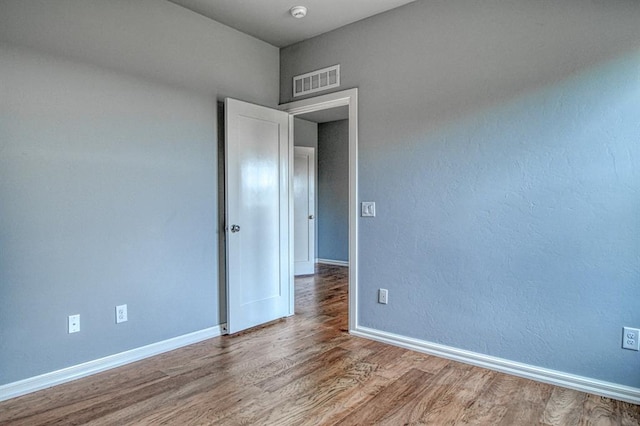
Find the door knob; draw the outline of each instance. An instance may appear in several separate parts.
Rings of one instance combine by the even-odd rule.
[[[234,233],[239,232],[240,230],[240,226],[235,224],[231,226],[231,232]]]
[[[309,215],[309,217],[307,217],[311,220],[314,219],[314,215]]]

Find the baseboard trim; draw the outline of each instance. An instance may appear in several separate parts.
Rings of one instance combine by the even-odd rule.
[[[640,404],[640,388],[636,388],[598,380],[517,362],[417,339],[365,327],[358,326],[349,332],[353,335],[378,341],[400,347],[489,369],[537,381],[624,401],[635,404]]]
[[[344,266],[348,267],[350,262],[346,261],[328,259],[325,259],[317,258],[315,263],[324,264],[338,266]]]
[[[221,325],[205,329],[137,348],[62,369],[0,386],[0,401],[6,400],[60,384],[71,381],[147,358],[221,335],[226,328],[226,323]]]

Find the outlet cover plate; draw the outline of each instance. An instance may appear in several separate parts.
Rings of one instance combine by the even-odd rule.
[[[388,304],[388,290],[386,289],[381,289],[383,288],[379,289],[378,298],[378,302],[382,304]]]
[[[79,332],[80,330],[80,314],[76,314],[74,315],[70,315],[68,318],[68,332],[69,334]]]
[[[640,329],[633,328],[629,327],[623,327],[623,341],[622,348],[636,351],[640,351]]]
[[[128,317],[127,306],[125,303],[124,305],[120,305],[116,306],[115,310],[116,312],[116,323],[120,323],[128,321]]]

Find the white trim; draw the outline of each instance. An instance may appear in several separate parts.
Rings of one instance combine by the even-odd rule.
[[[416,351],[473,365],[541,382],[607,397],[640,405],[640,388],[636,388],[544,368],[465,350],[417,339],[365,327],[359,327],[355,330],[351,330],[351,334]]]
[[[350,265],[349,272],[349,310],[348,314],[349,320],[349,331],[356,330],[358,317],[357,306],[358,295],[357,291],[358,273],[358,169],[358,88],[340,91],[279,105],[280,109],[294,115],[323,110],[335,107],[348,105],[349,109],[349,261]]]
[[[328,259],[316,258],[316,263],[323,264],[339,266],[344,266],[348,267],[350,262],[346,261]]]
[[[289,160],[288,171],[290,171],[288,178],[288,208],[289,222],[288,220],[289,232],[288,234],[289,238],[288,254],[289,268],[289,299],[288,316],[295,316],[295,270],[294,231],[295,227],[294,220],[294,191],[293,187],[294,183],[295,158],[294,133],[294,116],[289,113],[288,122],[289,120],[288,133],[289,142],[288,140]]]
[[[69,367],[0,386],[0,401],[6,400],[60,384],[78,379],[137,361],[186,346],[221,335],[223,328],[227,328],[225,323],[220,325],[151,344],[116,354]]]

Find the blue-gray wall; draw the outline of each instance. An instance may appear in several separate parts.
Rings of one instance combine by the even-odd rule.
[[[294,118],[294,145],[297,146],[317,148],[318,140],[318,125],[317,123],[298,118]]]
[[[324,260],[348,261],[348,237],[349,233],[348,212],[349,203],[348,162],[348,120],[342,120],[318,124],[318,149],[317,153],[318,163],[318,207],[317,222],[318,226],[317,239],[318,248],[317,257]]]
[[[419,1],[281,50],[280,102],[291,101],[291,76],[340,63],[342,88],[359,87],[359,198],[378,202],[376,219],[360,219],[358,320],[361,325],[494,356],[640,388],[639,353],[621,349],[621,327],[640,326],[640,27],[640,3],[632,0],[503,1],[435,0]],[[376,304],[377,288],[389,288],[390,304]]]
[[[151,0],[122,1],[88,0],[14,0],[0,4],[0,385],[218,325],[222,310],[218,272],[217,152],[218,132],[216,101],[227,95],[275,107],[278,99],[278,49],[168,2]],[[81,333],[67,334],[66,317],[71,314],[81,314]],[[128,303],[129,321],[116,326],[114,307]]]

